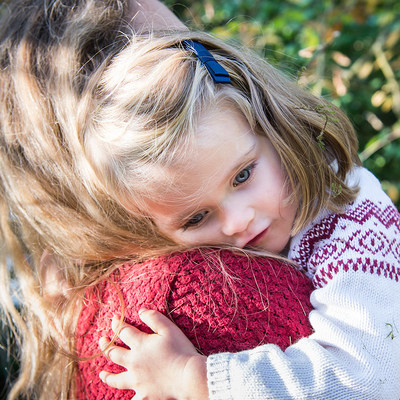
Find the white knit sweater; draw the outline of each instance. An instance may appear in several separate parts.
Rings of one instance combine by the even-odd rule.
[[[277,346],[269,344],[235,354],[225,353],[209,356],[207,363],[210,400],[231,399],[291,399],[394,400],[400,400],[400,214],[382,190],[380,184],[373,175],[363,168],[356,168],[348,179],[351,184],[359,184],[361,190],[355,202],[347,207],[345,213],[339,215],[326,212],[321,215],[309,226],[292,239],[289,256],[303,268],[314,282],[315,290],[310,297],[314,308],[309,317],[315,333],[282,351]]]

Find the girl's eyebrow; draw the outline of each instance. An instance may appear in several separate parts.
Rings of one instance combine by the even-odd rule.
[[[221,182],[228,181],[237,170],[244,165],[245,160],[255,151],[257,144],[255,140],[249,148],[248,148],[246,152],[239,156],[240,161],[233,166],[228,172],[224,178]],[[201,212],[202,208],[197,208],[197,211],[183,212],[176,216],[172,217],[170,222],[171,226],[180,226],[184,220],[185,221],[192,216],[197,212]]]

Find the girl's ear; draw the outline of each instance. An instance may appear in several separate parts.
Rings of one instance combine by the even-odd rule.
[[[67,298],[68,294],[69,285],[68,285],[63,272],[63,268],[61,260],[57,258],[57,256],[47,249],[45,249],[41,257],[40,262],[40,270],[43,292],[43,297],[54,300],[62,298],[62,297]]]

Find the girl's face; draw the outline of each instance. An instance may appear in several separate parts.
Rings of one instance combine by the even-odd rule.
[[[207,114],[201,119],[193,144],[188,152],[170,167],[155,167],[154,175],[160,195],[146,201],[148,211],[161,231],[177,242],[188,246],[211,245],[229,245],[241,248],[256,247],[275,253],[282,252],[289,240],[298,204],[289,203],[286,199],[288,195],[284,174],[278,157],[269,140],[254,133],[244,117],[238,111],[224,107]]]

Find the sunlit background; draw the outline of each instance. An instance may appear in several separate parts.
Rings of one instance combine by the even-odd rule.
[[[205,30],[227,40],[242,43],[252,48],[316,93],[325,96],[345,111],[355,125],[360,143],[360,155],[364,163],[381,181],[384,189],[400,209],[400,1],[396,0],[258,0],[213,0],[201,1],[181,0],[178,4],[172,0],[165,0],[175,13],[192,28]]]

